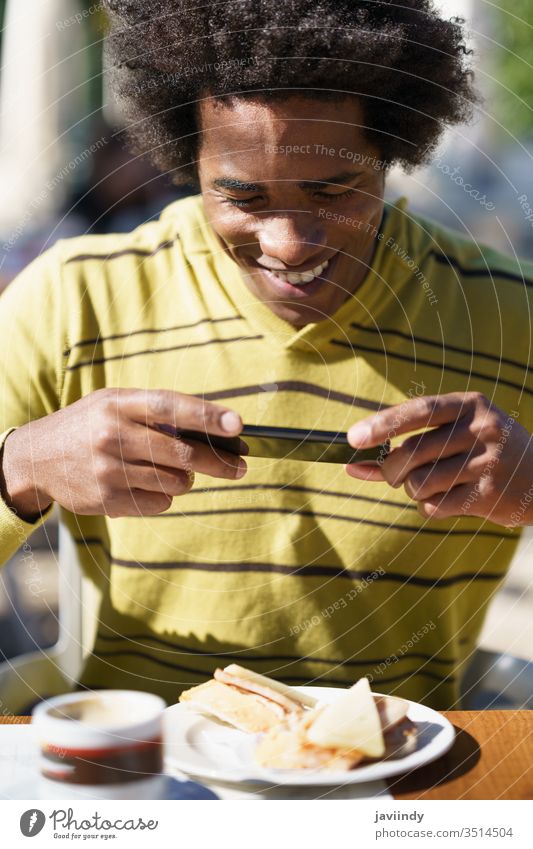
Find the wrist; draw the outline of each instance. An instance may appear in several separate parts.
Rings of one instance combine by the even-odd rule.
[[[37,520],[40,516],[50,505],[53,501],[38,486],[34,479],[31,461],[28,462],[27,452],[20,452],[18,444],[20,440],[19,431],[16,430],[9,434],[0,450],[0,493],[7,506],[21,519],[31,523]]]

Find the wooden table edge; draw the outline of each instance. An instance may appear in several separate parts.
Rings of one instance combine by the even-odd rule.
[[[533,710],[491,711],[443,711],[442,713],[455,727],[457,734],[454,744],[448,753],[437,760],[406,775],[395,777],[386,782],[395,800],[400,801],[495,799],[533,799]],[[31,716],[0,716],[0,725],[27,725],[31,723]]]

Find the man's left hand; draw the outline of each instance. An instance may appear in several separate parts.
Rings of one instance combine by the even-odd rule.
[[[469,515],[485,518],[504,526],[533,525],[533,436],[515,420],[518,414],[507,414],[495,406],[481,393],[470,392],[418,397],[382,411],[355,424],[348,433],[348,439],[353,448],[369,448],[400,435],[426,429],[423,433],[409,436],[400,446],[394,448],[379,467],[360,464],[346,465],[346,470],[352,477],[373,481],[385,481],[395,488],[404,487],[408,496],[417,502],[419,513],[426,518],[441,518]]]

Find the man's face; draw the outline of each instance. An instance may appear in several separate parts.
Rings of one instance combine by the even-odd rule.
[[[267,104],[242,98],[221,102],[207,98],[199,107],[200,128],[199,177],[207,217],[224,249],[239,266],[248,289],[281,318],[298,328],[330,317],[360,284],[371,262],[383,210],[384,173],[378,149],[363,136],[364,117],[358,101],[325,102],[292,97],[281,104],[273,102]]]

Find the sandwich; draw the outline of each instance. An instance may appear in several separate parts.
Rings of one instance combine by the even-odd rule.
[[[367,678],[362,678],[331,704],[321,705],[299,716],[290,716],[283,722],[267,731],[257,745],[255,755],[257,763],[266,768],[327,770],[332,771],[349,771],[362,764],[393,757],[402,757],[416,749],[416,726],[407,718],[408,702],[395,697],[373,696]]]
[[[265,732],[283,723],[290,716],[299,716],[316,705],[316,699],[304,695],[284,684],[235,664],[231,664],[223,669],[217,669],[214,674],[214,678],[205,683],[185,691],[181,695],[179,700],[202,714],[207,714],[244,732],[253,733]]]
[[[403,757],[416,749],[417,728],[407,715],[409,704],[405,699],[372,694],[367,678],[362,678],[331,703],[325,704],[284,684],[235,664],[214,671],[214,679],[181,693],[180,700],[194,710],[228,724],[241,731],[259,736],[255,751],[256,763],[265,768],[299,770],[349,771],[360,765],[384,759]]]

